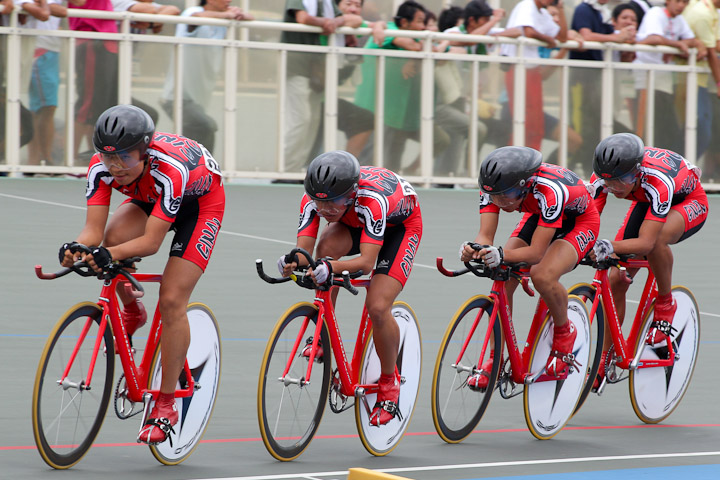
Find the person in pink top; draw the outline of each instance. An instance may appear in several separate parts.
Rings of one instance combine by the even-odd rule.
[[[92,147],[91,138],[95,121],[103,111],[117,103],[118,97],[118,46],[116,41],[106,40],[93,40],[78,38],[76,44],[76,60],[75,64],[77,100],[75,106],[75,152],[78,153],[83,139],[87,140],[88,145]],[[69,17],[69,29],[76,31],[118,33],[116,20]],[[69,0],[70,8],[113,12],[112,0]]]

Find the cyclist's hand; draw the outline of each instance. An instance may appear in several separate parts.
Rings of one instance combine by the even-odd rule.
[[[498,267],[502,262],[504,257],[502,247],[488,246],[479,252],[482,256],[483,260],[488,267],[493,268]]]
[[[92,253],[86,257],[86,260],[92,269],[97,272],[101,272],[111,266],[113,261],[110,253],[106,247],[100,246],[95,247],[90,247]]]
[[[593,248],[593,252],[595,257],[594,261],[600,262],[608,258],[614,251],[612,243],[606,239],[598,239]]]
[[[459,253],[460,260],[464,262],[468,262],[472,260],[476,260],[481,258],[480,252],[481,246],[473,242],[462,242]]]
[[[331,277],[332,273],[332,266],[328,260],[323,259],[318,261],[317,268],[310,270],[310,274],[314,281],[318,285],[322,285],[329,281]]]
[[[284,277],[289,277],[297,267],[297,255],[293,261],[288,263],[286,260],[286,255],[281,255],[277,262],[277,264],[279,273]]]
[[[59,261],[61,265],[65,267],[69,267],[73,265],[77,261],[82,259],[82,255],[81,252],[76,252],[75,249],[79,244],[73,241],[65,243],[60,247],[59,252]]]

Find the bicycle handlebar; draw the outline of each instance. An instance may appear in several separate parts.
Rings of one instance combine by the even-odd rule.
[[[535,291],[530,287],[527,274],[520,271],[523,268],[527,267],[527,263],[523,262],[516,263],[504,262],[498,267],[493,268],[487,267],[481,260],[474,260],[476,266],[469,262],[464,262],[465,268],[457,270],[449,270],[444,267],[442,257],[436,257],[436,265],[439,272],[448,277],[456,277],[470,272],[479,277],[484,277],[493,280],[507,281],[510,277],[518,279],[522,287],[526,294],[532,297],[535,295]]]
[[[286,277],[271,277],[264,272],[263,263],[262,259],[256,259],[256,270],[260,278],[266,282],[272,284],[284,283],[292,280],[301,287],[313,290],[325,288],[316,285],[310,276],[306,275],[300,276],[293,275]],[[341,272],[341,280],[333,277],[332,284],[344,288],[354,295],[356,295],[360,292],[351,284],[351,279],[358,278],[365,273],[361,270],[351,273],[346,270]],[[285,256],[286,263],[297,262],[297,254],[301,254],[308,262],[308,266],[300,266],[294,271],[299,272],[304,272],[310,268],[316,268],[318,264],[306,250],[298,247],[292,249],[290,253]]]
[[[81,261],[76,262],[70,267],[66,267],[54,273],[49,273],[43,272],[41,264],[34,267],[37,278],[44,280],[50,280],[60,278],[72,272],[84,277],[93,277],[108,280],[120,275],[126,278],[133,287],[126,287],[126,291],[132,296],[139,298],[144,295],[144,289],[137,279],[129,272],[125,269],[133,268],[134,263],[142,261],[140,257],[132,257],[127,259],[116,262],[109,268],[100,273],[95,272],[86,261]],[[84,253],[90,253],[90,249],[84,245],[78,244],[78,249]]]
[[[626,268],[632,268],[647,267],[647,261],[635,259],[634,254],[615,254],[618,256],[608,257],[600,262],[594,261],[588,256],[584,257],[578,264],[583,265],[590,266],[598,270],[606,270],[612,267],[617,267],[622,270]]]

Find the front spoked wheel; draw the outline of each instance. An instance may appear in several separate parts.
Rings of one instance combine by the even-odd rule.
[[[275,458],[282,461],[289,461],[299,456],[309,445],[319,426],[328,397],[331,374],[331,349],[326,327],[322,326],[320,342],[323,350],[321,359],[316,358],[312,371],[311,379],[306,378],[309,364],[308,359],[301,354],[307,340],[314,335],[318,314],[317,307],[308,303],[299,303],[289,309],[277,323],[267,345],[261,366],[258,387],[258,420],[263,441],[269,453]]]
[[[491,371],[486,373],[488,377],[488,386],[483,390],[472,390],[467,386],[468,379],[488,360],[491,349],[496,352],[501,352],[501,330],[498,322],[490,328],[489,322],[494,306],[493,302],[486,296],[476,296],[468,300],[458,310],[449,324],[441,343],[435,365],[431,391],[432,414],[435,427],[441,438],[449,443],[458,443],[465,439],[472,431],[480,420],[486,409],[496,385],[501,361],[501,355],[495,355]],[[488,339],[485,356],[481,358],[482,351],[486,338]]]
[[[631,401],[635,413],[643,422],[651,424],[657,423],[668,417],[680,403],[690,383],[698,354],[700,331],[699,309],[693,294],[685,287],[677,286],[672,288],[672,294],[677,304],[677,308],[672,324],[677,331],[671,334],[672,345],[675,353],[675,361],[671,366],[642,368],[643,366],[659,359],[667,359],[669,351],[666,340],[654,346],[646,345],[645,340],[654,318],[654,308],[649,312],[636,345],[636,355],[640,356],[640,368],[631,371],[629,384]]]
[[[591,333],[588,312],[582,298],[572,295],[568,299],[568,319],[573,322],[577,330],[577,335],[573,348],[573,353],[580,368],[573,368],[565,378],[557,379],[544,373],[533,383],[527,385],[524,391],[524,406],[526,422],[532,435],[540,440],[551,439],[563,428],[574,412],[587,378],[586,370],[590,360]],[[554,325],[549,313],[530,353],[529,368],[532,376],[544,370],[552,348]]]
[[[166,465],[175,465],[181,463],[191,454],[202,438],[211,417],[217,395],[221,370],[221,348],[218,324],[210,308],[200,302],[188,305],[187,315],[190,328],[191,340],[187,354],[187,363],[195,384],[195,390],[190,397],[176,398],[176,404],[180,417],[174,428],[175,433],[170,433],[170,438],[161,444],[148,446],[158,461]],[[152,374],[149,385],[150,389],[159,389],[162,378],[160,347],[158,347],[152,367]],[[183,371],[176,388],[181,389],[186,388],[187,380]]]
[[[403,380],[400,389],[398,404],[399,414],[385,425],[371,427],[369,417],[377,397],[376,393],[368,394],[355,402],[356,422],[361,441],[368,452],[376,456],[384,456],[391,452],[398,444],[409,425],[414,409],[419,389],[422,358],[421,338],[416,315],[410,306],[404,302],[394,302],[392,309],[392,314],[400,329],[400,342],[397,363],[397,369]],[[360,384],[377,383],[381,373],[380,362],[371,336],[366,343],[363,360],[360,369]]]
[[[590,321],[593,340],[590,345],[590,361],[587,367],[586,372],[587,378],[573,415],[581,408],[592,389],[600,367],[605,331],[605,313],[601,302],[598,302],[597,309],[594,316],[590,316]],[[596,288],[589,284],[583,283],[572,287],[567,291],[571,295],[576,295],[584,301],[588,311],[590,314],[596,294]]]
[[[104,325],[104,331],[99,330],[103,310],[95,303],[83,303],[75,306],[64,315],[51,332],[42,354],[36,375],[32,401],[32,417],[33,431],[38,451],[46,463],[56,469],[69,468],[78,462],[90,448],[100,429],[111,397],[114,367],[114,351],[112,331],[109,324]],[[88,377],[93,362],[92,378]]]

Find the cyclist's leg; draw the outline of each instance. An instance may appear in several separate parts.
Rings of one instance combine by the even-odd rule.
[[[366,302],[367,309],[370,316],[373,328],[373,338],[381,365],[382,375],[394,375],[399,343],[399,329],[391,313],[391,308],[393,303],[402,290],[402,284],[397,280],[385,274],[375,274],[372,279],[368,290]]]
[[[109,220],[104,233],[103,244],[107,247],[119,245],[143,235],[147,221],[153,205],[135,200],[127,200],[119,206]],[[147,320],[147,313],[141,301],[128,294],[123,287],[117,289],[117,294],[124,306],[121,316],[127,333],[131,337],[136,330],[144,325]]]

